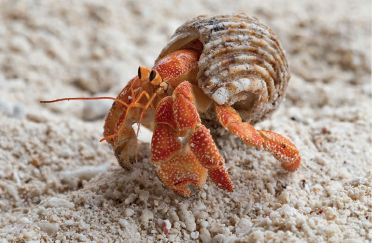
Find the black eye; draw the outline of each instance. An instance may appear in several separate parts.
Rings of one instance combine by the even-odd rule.
[[[156,76],[156,71],[154,70],[152,70],[149,77],[149,81],[152,81]]]
[[[138,76],[141,80],[141,67],[139,67],[138,70]]]

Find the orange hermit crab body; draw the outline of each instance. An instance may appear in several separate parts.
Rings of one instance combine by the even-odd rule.
[[[138,76],[134,77],[124,88],[115,100],[107,116],[104,128],[104,139],[110,143],[120,164],[128,170],[135,160],[136,134],[132,127],[133,123],[139,123],[154,131],[151,144],[151,159],[160,180],[177,194],[187,197],[192,194],[187,185],[192,184],[199,188],[205,184],[208,175],[221,189],[233,191],[233,185],[229,177],[223,158],[219,152],[206,126],[221,126],[236,135],[248,145],[262,148],[272,153],[275,158],[280,161],[285,169],[293,171],[299,167],[300,159],[299,151],[290,141],[278,134],[268,131],[257,131],[252,125],[268,116],[278,107],[284,96],[290,76],[285,55],[275,34],[267,27],[254,18],[241,14],[227,14],[209,17],[200,16],[189,21],[177,29],[171,40],[161,53],[152,70],[142,67],[138,68]],[[186,137],[187,145],[180,143],[179,137]]]

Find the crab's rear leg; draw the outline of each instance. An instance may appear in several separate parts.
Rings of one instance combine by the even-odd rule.
[[[224,127],[226,129],[236,135],[240,138],[248,145],[257,147],[262,148],[266,150],[272,154],[276,159],[280,161],[284,169],[291,171],[295,171],[299,167],[301,159],[298,149],[287,139],[280,135],[270,131],[258,131],[252,126],[248,123],[242,122],[241,118],[237,112],[230,106],[224,105],[219,105],[215,103],[217,115],[220,122]]]

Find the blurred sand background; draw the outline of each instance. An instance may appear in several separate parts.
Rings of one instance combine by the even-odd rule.
[[[287,1],[268,0],[252,1],[193,1],[189,0],[171,1],[106,1],[90,0],[74,1],[0,0],[0,242],[249,242],[372,242],[371,107],[371,1],[323,1],[319,0]],[[116,96],[130,79],[135,76],[139,65],[150,67],[177,27],[187,20],[201,14],[232,12],[242,12],[257,17],[277,34],[288,55],[291,66],[292,78],[288,87],[286,100],[271,118],[257,125],[256,129],[271,130],[290,138],[300,150],[303,163],[295,173],[287,173],[269,153],[246,147],[239,139],[222,133],[216,142],[225,160],[236,190],[231,194],[218,189],[209,179],[204,188],[186,200],[163,186],[154,173],[149,157],[149,143],[141,144],[142,161],[139,166],[145,181],[141,181],[138,171],[126,172],[118,165],[112,151],[107,143],[99,143],[103,130],[104,118],[112,102],[66,102],[44,105],[37,101],[66,97]],[[170,233],[165,234],[162,229],[163,221],[171,223]],[[149,142],[151,134],[143,130],[140,138]]]

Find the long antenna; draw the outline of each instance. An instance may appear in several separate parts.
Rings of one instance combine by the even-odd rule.
[[[40,101],[40,103],[53,103],[61,101],[78,100],[95,100],[106,99],[110,99],[118,102],[122,104],[127,107],[128,107],[128,104],[118,99],[111,97],[93,97],[89,98],[79,97],[77,98],[67,98],[59,99],[48,101]]]

